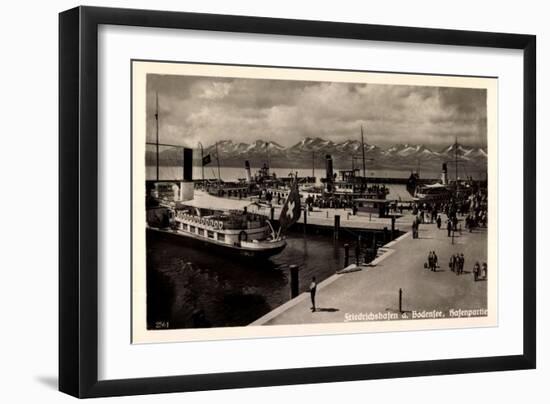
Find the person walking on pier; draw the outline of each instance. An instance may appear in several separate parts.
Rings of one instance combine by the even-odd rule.
[[[450,218],[447,222],[447,229],[448,237],[451,237],[452,225]]]
[[[431,269],[429,270],[432,271],[433,271],[433,256],[432,251],[429,251],[429,253],[427,261],[427,268]]]
[[[483,279],[487,279],[487,264],[485,261],[482,265],[481,271],[483,278]]]
[[[438,261],[438,257],[435,252],[434,250],[432,255],[433,257],[433,272],[437,272]]]
[[[439,215],[437,215],[437,217],[436,221],[438,230],[441,229],[442,219],[441,221],[441,216]]]
[[[312,280],[310,286],[310,293],[312,305],[311,309],[314,313],[316,310],[315,300],[317,284],[316,283],[316,278],[312,276]]]
[[[463,274],[464,270],[465,260],[463,253],[460,254],[459,262],[460,270],[460,274]]]
[[[452,258],[453,262],[453,267],[452,271],[457,275],[459,275],[459,255],[457,254],[453,254]]]
[[[474,279],[475,282],[477,282],[479,278],[480,272],[480,267],[479,262],[476,262],[473,269]]]
[[[453,272],[455,272],[456,262],[456,258],[454,254],[450,256],[452,257],[450,258],[449,259],[449,269]]]

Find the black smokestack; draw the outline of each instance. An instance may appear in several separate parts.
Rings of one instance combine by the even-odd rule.
[[[331,192],[333,188],[333,178],[334,180],[333,173],[333,161],[331,155],[327,154],[325,157],[326,161],[326,175],[327,191]]]
[[[441,181],[443,185],[447,185],[448,184],[447,167],[447,163],[443,163],[442,166],[442,168]]]
[[[193,168],[193,149],[189,148],[184,148],[183,151],[183,177],[184,181],[192,181],[193,179],[193,174],[192,176]]]
[[[250,183],[252,179],[251,174],[250,164],[248,160],[245,161],[245,166],[246,180],[249,184]]]

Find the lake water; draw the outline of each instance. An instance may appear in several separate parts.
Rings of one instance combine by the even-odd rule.
[[[320,282],[344,267],[344,243],[354,243],[351,239],[343,239],[335,241],[329,236],[291,232],[287,237],[287,247],[278,255],[264,261],[239,261],[211,253],[205,248],[190,245],[185,238],[148,233],[147,240],[148,327],[154,329],[158,323],[173,328],[219,327],[247,325],[290,299],[289,265],[298,265],[300,292],[307,291],[313,275]],[[371,242],[365,237],[365,245]]]

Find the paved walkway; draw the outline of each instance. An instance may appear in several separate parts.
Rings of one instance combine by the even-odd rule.
[[[377,214],[370,215],[366,213],[360,213],[354,216],[351,209],[326,209],[314,208],[314,210],[307,213],[307,224],[332,228],[334,225],[334,215],[340,215],[340,228],[361,229],[370,229],[381,230],[385,227],[391,230],[391,218],[379,218]],[[404,211],[403,215],[396,218],[395,228],[404,231],[410,230],[414,217],[410,212]],[[275,205],[275,218],[279,217],[282,205]],[[267,216],[270,214],[269,208],[265,208],[257,211]],[[305,222],[302,214],[297,223]]]
[[[465,232],[456,236],[453,245],[445,229],[438,230],[435,224],[420,225],[419,239],[413,239],[410,232],[388,245],[388,252],[375,261],[375,266],[364,267],[359,271],[332,276],[319,284],[316,298],[318,311],[310,312],[311,305],[308,293],[304,293],[255,321],[252,325],[326,323],[343,322],[347,313],[359,313],[398,312],[398,291],[400,287],[403,291],[403,310],[407,312],[441,310],[446,316],[449,309],[474,309],[487,308],[487,281],[474,282],[472,270],[475,261],[487,262],[487,236],[485,228],[472,233]],[[458,276],[448,268],[449,257],[455,253],[463,253],[465,257],[464,274]],[[438,256],[440,267],[436,273],[424,268],[429,250],[435,250]]]

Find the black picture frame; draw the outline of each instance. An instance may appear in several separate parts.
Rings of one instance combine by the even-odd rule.
[[[174,12],[86,7],[78,7],[59,14],[59,268],[59,390],[77,397],[96,397],[314,383],[510,370],[536,368],[536,203],[536,36],[528,35],[403,27],[330,22]],[[290,369],[98,381],[98,133],[98,28],[100,24],[267,34],[397,42],[518,49],[523,51],[523,136],[524,156],[523,221],[523,353],[519,355],[473,358]]]

